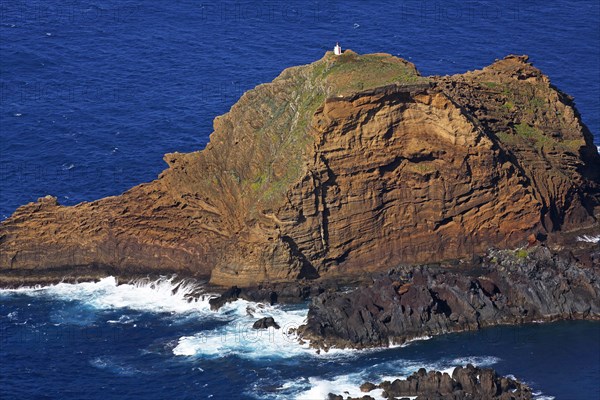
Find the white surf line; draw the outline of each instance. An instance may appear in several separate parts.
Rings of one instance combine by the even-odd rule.
[[[600,242],[600,235],[595,236],[587,235],[584,235],[577,237],[577,240],[583,242],[593,243],[597,243]]]
[[[96,282],[68,283],[62,283],[46,286],[24,287],[13,289],[0,289],[0,294],[9,294],[13,293],[22,294],[33,297],[45,297],[69,301],[78,301],[99,310],[129,309],[147,312],[165,312],[178,313],[193,312],[211,313],[208,301],[213,295],[207,294],[197,297],[191,296],[201,290],[201,286],[191,282],[178,280],[174,278],[160,278],[152,281],[144,279],[124,284],[118,284],[117,278],[110,276]]]
[[[291,358],[303,355],[324,358],[345,358],[357,356],[357,351],[349,349],[331,349],[330,351],[317,353],[316,349],[311,348],[309,342],[300,340],[296,332],[297,328],[305,323],[309,308],[291,309],[277,305],[273,306],[268,304],[254,303],[239,299],[235,302],[227,303],[218,312],[231,317],[229,323],[209,331],[203,331],[191,336],[184,336],[179,339],[177,344],[172,350],[174,355],[178,356],[218,358],[234,355],[248,359],[277,358]],[[280,327],[279,329],[272,328],[256,330],[251,327],[258,319],[271,316]]]

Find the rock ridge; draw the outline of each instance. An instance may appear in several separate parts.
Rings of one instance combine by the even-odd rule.
[[[531,235],[547,235],[549,246],[564,246],[580,232],[600,234],[600,157],[591,135],[574,106],[573,99],[556,89],[524,56],[509,56],[483,69],[459,75],[422,77],[413,64],[384,53],[360,55],[348,50],[339,58],[330,53],[312,64],[287,69],[273,81],[246,92],[228,113],[216,118],[209,143],[202,152],[165,154],[166,169],[156,180],[136,186],[122,194],[65,208],[50,195],[18,208],[12,216],[0,223],[0,285],[52,280],[67,272],[88,276],[175,273],[224,286],[248,286],[308,279],[365,276],[404,263],[428,263],[467,258],[484,253],[491,245],[509,249],[523,245]]]

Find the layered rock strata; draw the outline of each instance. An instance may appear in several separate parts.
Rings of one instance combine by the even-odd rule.
[[[286,69],[277,79],[245,93],[229,112],[215,119],[210,142],[203,151],[164,155],[168,168],[154,181],[137,186],[122,194],[65,208],[51,196],[23,206],[0,224],[0,283],[4,285],[59,280],[64,276],[136,275],[170,273],[205,279],[217,285],[251,286],[261,283],[358,275],[384,270],[401,263],[429,263],[481,254],[491,245],[509,249],[523,244],[530,235],[549,235],[549,242],[559,244],[562,237],[576,231],[598,234],[598,219],[600,158],[589,131],[582,123],[571,98],[552,86],[547,78],[523,57],[510,56],[481,70],[447,77],[421,77],[413,64],[386,54],[359,55],[349,51],[338,57],[330,53],[312,64]]]

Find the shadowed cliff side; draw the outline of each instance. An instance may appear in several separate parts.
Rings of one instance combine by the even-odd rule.
[[[155,181],[137,186],[123,194],[70,207],[60,206],[52,196],[21,207],[0,225],[0,283],[8,284],[58,279],[67,273],[89,278],[109,273],[120,275],[175,272],[183,275],[208,278],[217,285],[251,285],[261,282],[360,274],[404,263],[420,263],[462,258],[485,251],[489,246],[515,247],[532,234],[549,234],[584,228],[591,232],[596,230],[600,160],[589,131],[582,123],[571,99],[557,90],[525,57],[508,57],[480,71],[447,77],[421,77],[413,64],[386,54],[361,55],[348,51],[338,58],[330,53],[315,63],[285,70],[273,81],[246,92],[227,114],[216,118],[208,147],[195,153],[164,155],[169,167]]]

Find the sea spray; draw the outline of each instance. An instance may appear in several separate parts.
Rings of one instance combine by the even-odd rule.
[[[589,235],[584,235],[577,237],[577,240],[582,242],[593,243],[599,243],[600,241],[600,235],[593,236]]]
[[[278,358],[291,358],[303,355],[322,358],[346,358],[382,349],[370,349],[361,351],[334,349],[319,353],[306,341],[300,342],[295,330],[305,322],[308,311],[307,306],[285,306],[256,303],[240,299],[226,304],[215,312],[210,309],[209,300],[217,295],[203,291],[203,287],[195,282],[179,280],[175,277],[154,279],[145,279],[119,284],[117,278],[110,276],[95,282],[70,283],[0,290],[0,295],[22,295],[38,298],[45,298],[78,303],[74,307],[65,306],[51,314],[51,320],[57,324],[90,325],[97,319],[93,310],[107,311],[121,309],[132,310],[143,313],[167,313],[176,318],[195,318],[205,321],[219,321],[216,328],[180,337],[172,349],[173,355],[216,358],[234,355],[249,359],[273,357]],[[273,317],[281,329],[256,330],[251,328],[255,321],[264,317]],[[105,321],[112,325],[135,325],[136,318],[130,315],[122,315]]]
[[[198,295],[203,289],[196,282],[178,280],[174,277],[168,278],[160,278],[155,280],[143,279],[120,285],[115,277],[109,276],[96,282],[68,283],[60,283],[48,286],[23,287],[16,289],[0,289],[0,294],[20,294],[35,297],[44,297],[53,298],[65,301],[76,301],[99,310],[110,310],[123,308],[145,312],[163,312],[180,313],[191,312],[210,313],[209,299],[212,295],[207,293]]]

